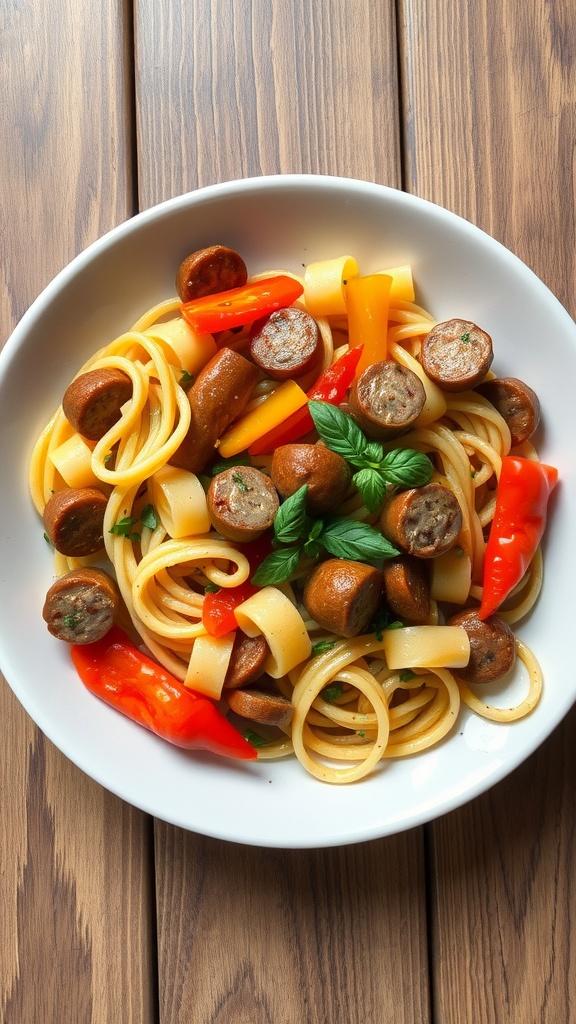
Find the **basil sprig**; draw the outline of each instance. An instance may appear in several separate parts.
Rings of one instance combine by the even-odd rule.
[[[432,462],[425,454],[412,449],[396,449],[384,455],[383,445],[376,441],[369,441],[355,421],[338,407],[328,403],[311,400],[307,405],[320,438],[327,447],[344,458],[358,470],[351,478],[361,494],[367,509],[373,513],[381,507],[388,489],[392,487],[405,489],[424,485],[430,481],[433,470]]]
[[[261,564],[252,577],[252,582],[259,586],[271,585],[283,582],[295,574],[301,559],[316,559],[324,550],[336,557],[353,560],[364,560],[387,559],[399,553],[381,533],[367,524],[343,517],[311,518],[306,510],[307,483],[283,502],[276,515],[274,523],[274,542],[277,547]]]

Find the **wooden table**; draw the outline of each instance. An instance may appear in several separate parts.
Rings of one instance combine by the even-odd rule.
[[[0,962],[2,975],[1,1019],[7,1024],[226,1024],[337,1024],[478,1024],[576,1021],[574,842],[576,755],[574,712],[513,776],[466,806],[431,824],[382,841],[323,851],[267,851],[206,839],[151,819],[110,795],[76,769],[44,738],[2,685]],[[139,210],[195,187],[238,177],[283,172],[316,172],[358,177],[402,188],[444,205],[478,224],[519,254],[575,314],[576,6],[570,0],[137,0],[40,0],[1,5],[3,117],[0,126],[2,272],[0,306],[3,339],[52,276],[93,239]]]

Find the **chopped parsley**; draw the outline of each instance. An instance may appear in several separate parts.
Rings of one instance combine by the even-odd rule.
[[[312,645],[311,654],[314,657],[324,653],[332,649],[335,645],[335,640],[325,640],[318,641]]]

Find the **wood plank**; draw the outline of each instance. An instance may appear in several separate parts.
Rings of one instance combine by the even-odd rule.
[[[394,9],[392,0],[370,5],[361,0],[317,0],[257,0],[250,4],[235,0],[223,5],[213,0],[196,0],[192,5],[144,0],[136,9],[138,169],[141,208],[194,188],[235,178],[276,173],[322,173],[356,177],[398,186],[400,179]]]
[[[209,841],[159,823],[156,828],[160,978],[160,1019],[163,1024],[200,1020],[245,1022],[341,1021],[347,1024],[398,1021],[424,1023],[429,1020],[422,829],[385,841],[333,851],[269,851]],[[143,207],[195,187],[242,176],[282,172],[313,172],[349,175],[400,185],[394,11],[392,2],[368,5],[359,0],[260,0],[249,5],[237,0],[223,6],[207,0],[176,6],[167,0],[141,0],[137,9],[136,34],[140,202]]]
[[[405,159],[408,189],[472,220],[514,250],[549,286],[574,315],[576,308],[573,285],[576,268],[573,181],[575,68],[573,44],[576,28],[576,12],[570,0],[545,5],[511,0],[495,5],[485,1],[468,5],[422,3],[404,0],[402,7],[404,108],[412,112],[406,128]],[[576,989],[570,922],[576,910],[573,885],[574,757],[572,738],[575,720],[573,712],[554,734],[519,770],[484,796],[429,828],[433,883],[431,897],[435,1021],[439,1024],[460,1024],[464,1022],[551,1021],[572,1020]]]
[[[112,797],[73,766],[35,728],[2,679],[0,690],[2,729],[0,844],[0,938],[2,981],[0,1018],[8,1024],[76,1022],[80,1024],[146,1024],[154,1019],[153,907],[151,903],[151,820]],[[4,339],[35,296],[79,250],[132,212],[131,163],[131,109],[123,98],[129,72],[127,11],[111,0],[100,5],[96,19],[92,3],[72,0],[58,4],[12,5],[2,24],[3,57],[2,68],[3,117],[0,126],[0,217],[4,256],[0,273],[0,332]]]

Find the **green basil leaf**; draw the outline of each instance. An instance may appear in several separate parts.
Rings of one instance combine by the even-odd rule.
[[[151,530],[156,529],[159,524],[159,519],[155,510],[152,504],[148,504],[143,510],[140,516],[140,521],[142,525]]]
[[[380,463],[383,458],[383,447],[379,442],[371,441],[367,445],[363,454],[365,459],[371,462]]]
[[[304,543],[302,550],[303,555],[309,558],[314,559],[318,557],[322,550],[322,545],[321,540],[311,539]]]
[[[308,404],[308,408],[320,437],[327,447],[355,465],[364,466],[364,452],[368,442],[364,434],[352,418],[337,407],[329,403],[311,400]]]
[[[381,465],[382,470],[388,483],[403,488],[418,487],[428,483],[432,477],[433,469],[430,459],[423,453],[410,449],[398,449],[390,452],[386,455]]]
[[[376,559],[386,559],[394,556],[399,553],[381,533],[366,523],[359,522],[343,517],[335,517],[326,521],[325,527],[320,540],[327,551],[336,557],[360,561]]]
[[[306,512],[306,501],[308,485],[305,484],[281,504],[274,520],[274,532],[276,539],[282,543],[290,544],[307,536],[312,521]]]
[[[300,557],[300,550],[296,548],[283,548],[273,552],[263,560],[252,577],[252,583],[258,586],[272,585],[288,580],[297,568]]]
[[[385,480],[380,472],[373,468],[363,468],[353,475],[352,481],[361,494],[367,509],[371,512],[377,511],[382,504],[386,495],[387,486]]]

